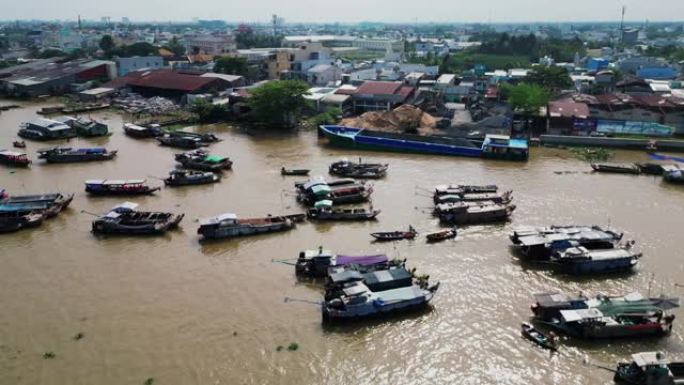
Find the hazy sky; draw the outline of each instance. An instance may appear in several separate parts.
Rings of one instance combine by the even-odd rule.
[[[561,21],[611,21],[619,19],[620,6],[627,5],[626,19],[636,21],[684,21],[684,0],[469,0],[346,0],[338,1],[316,0],[109,0],[0,0],[0,19],[76,19],[78,14],[87,19],[98,19],[102,16],[109,16],[116,20],[127,16],[133,21],[169,21],[190,20],[194,17],[205,19],[252,22],[267,21],[271,14],[275,13],[291,22],[324,22],[337,21],[344,22],[367,21],[414,22],[488,22]]]

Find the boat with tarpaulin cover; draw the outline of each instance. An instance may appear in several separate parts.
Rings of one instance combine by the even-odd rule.
[[[185,215],[165,212],[154,212],[136,211],[138,204],[130,202],[125,202],[114,207],[106,214],[95,219],[92,223],[92,233],[105,234],[136,235],[160,235],[171,229],[176,228]]]

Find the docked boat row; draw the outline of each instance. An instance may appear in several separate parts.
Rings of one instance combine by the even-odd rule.
[[[679,307],[679,298],[662,296],[658,297],[648,298],[636,293],[615,297],[599,295],[590,298],[582,295],[574,297],[555,291],[536,294],[534,303],[531,308],[536,321],[572,337],[588,339],[630,338],[650,336],[664,336],[670,334],[676,316],[669,311]]]
[[[202,149],[176,154],[173,158],[185,168],[193,170],[215,172],[219,172],[223,170],[231,170],[233,163],[229,157],[214,155],[210,154],[208,151]]]
[[[346,159],[341,160],[333,163],[329,166],[329,174],[345,178],[368,179],[377,179],[385,177],[388,169],[388,164],[368,163],[363,163],[360,158],[358,163],[350,161]]]
[[[320,277],[326,277],[324,300],[321,307],[323,322],[345,322],[406,312],[426,308],[439,287],[439,283],[431,286],[428,284],[429,276],[416,276],[413,271],[406,270],[405,261],[391,260],[385,255],[352,256],[336,255],[322,248],[300,252],[295,268],[296,274]]]
[[[110,134],[108,126],[104,123],[95,120],[82,117],[77,118],[66,116],[53,119],[39,118],[32,121],[23,123],[18,132],[18,136],[27,139],[41,141],[68,139],[74,138],[78,136],[89,137],[94,137],[105,136]]]
[[[73,194],[64,195],[60,193],[55,193],[36,195],[29,195],[7,196],[4,191],[0,200],[0,232],[11,232],[26,228],[39,226],[44,219],[51,218],[57,215],[67,207],[73,199]]]
[[[636,267],[642,254],[633,250],[634,241],[622,242],[623,234],[609,229],[605,229],[599,226],[551,226],[538,228],[532,227],[519,227],[513,230],[509,237],[514,246],[524,258],[539,261],[544,261],[544,265],[552,268],[560,272],[576,275],[593,274],[605,274],[631,271]]]
[[[369,150],[416,153],[424,154],[475,157],[508,160],[527,160],[529,156],[528,142],[524,139],[516,139],[501,135],[486,135],[484,139],[478,140],[454,137],[421,135],[375,131],[367,129],[330,125],[324,125],[319,127],[320,132],[327,137],[331,145],[358,150]]]
[[[638,174],[662,176],[664,181],[676,184],[684,184],[684,173],[678,164],[668,165],[664,165],[656,163],[636,163],[634,164],[592,164],[591,166],[596,172],[631,174]]]
[[[501,222],[508,220],[517,206],[511,204],[513,199],[511,190],[499,194],[497,185],[466,185],[453,184],[436,186],[432,192],[432,196],[434,204],[433,214],[439,218],[441,223],[451,225],[462,225]]]

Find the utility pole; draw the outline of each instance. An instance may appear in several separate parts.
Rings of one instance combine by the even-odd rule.
[[[621,47],[624,43],[624,19],[626,10],[626,6],[623,5],[622,8],[621,16],[620,29],[620,45]]]
[[[277,34],[277,24],[278,18],[276,14],[273,14],[272,17],[273,35],[276,36]]]

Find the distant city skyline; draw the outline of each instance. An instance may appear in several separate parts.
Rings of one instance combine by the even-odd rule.
[[[319,0],[294,0],[287,2],[280,0],[254,0],[247,2],[229,2],[216,0],[176,1],[148,0],[144,1],[122,0],[111,2],[76,0],[61,0],[58,6],[51,0],[35,0],[20,2],[12,0],[0,0],[1,20],[41,19],[46,20],[76,20],[79,14],[84,19],[99,20],[103,17],[110,17],[112,21],[120,21],[125,17],[132,22],[151,21],[190,21],[194,18],[224,20],[230,22],[269,22],[271,15],[276,14],[289,22],[353,22],[368,21],[410,23],[445,22],[484,23],[548,22],[619,21],[621,6],[627,6],[625,20],[631,22],[684,21],[684,5],[681,0],[656,0],[652,1],[636,0],[608,0],[601,2],[593,0],[577,0],[571,3],[553,2],[551,6],[549,0],[488,0],[473,2],[446,0],[427,0],[418,2],[409,0],[377,1],[371,0],[349,0],[336,6]]]

